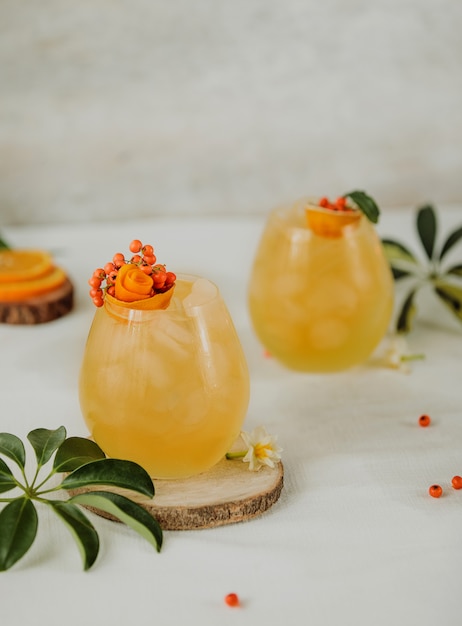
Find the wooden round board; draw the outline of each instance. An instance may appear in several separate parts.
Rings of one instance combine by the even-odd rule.
[[[48,322],[59,318],[65,315],[71,311],[73,307],[74,291],[73,286],[70,280],[66,278],[66,281],[56,289],[44,294],[32,297],[26,300],[20,301],[0,302],[0,323],[30,325]]]
[[[258,471],[249,471],[248,464],[238,460],[223,460],[207,472],[187,479],[168,480],[154,479],[154,483],[156,494],[152,500],[130,491],[129,497],[144,507],[159,523],[163,530],[189,530],[210,528],[239,522],[251,519],[265,512],[278,500],[283,486],[283,466],[280,461],[274,468],[263,467]],[[87,506],[93,512],[109,519],[116,519],[105,512]],[[111,488],[106,488],[115,492],[128,495],[126,490]],[[70,492],[75,493],[93,490],[87,487]]]

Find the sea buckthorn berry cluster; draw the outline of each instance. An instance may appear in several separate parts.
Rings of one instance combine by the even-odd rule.
[[[326,197],[322,197],[319,201],[319,206],[323,208],[330,209],[334,211],[353,212],[354,210],[353,208],[347,205],[347,198],[343,196],[337,198],[333,203]]]
[[[105,293],[115,297],[115,287],[119,270],[123,265],[130,264],[137,266],[140,270],[152,279],[152,288],[150,296],[168,291],[175,283],[176,279],[176,275],[172,272],[166,270],[166,266],[158,263],[155,255],[153,246],[148,244],[144,245],[140,240],[135,239],[129,244],[129,249],[133,256],[127,260],[121,252],[114,254],[112,261],[107,263],[103,268],[97,268],[88,282],[91,288],[89,292],[91,298],[96,307],[102,307],[104,300]]]

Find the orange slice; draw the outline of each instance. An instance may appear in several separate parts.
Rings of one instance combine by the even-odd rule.
[[[159,310],[168,308],[174,291],[174,285],[167,291],[162,293],[158,293],[153,296],[148,298],[130,302],[120,300],[106,293],[104,299],[113,305],[125,308],[139,310]]]
[[[304,208],[308,227],[317,235],[324,237],[337,238],[342,236],[343,230],[346,226],[357,225],[361,217],[361,212],[356,210],[351,210],[337,211],[320,207],[315,205],[308,205]]]
[[[50,254],[42,250],[24,249],[8,249],[0,251],[0,285],[7,283],[12,283],[32,280],[46,275],[52,271],[54,267],[52,258]]]
[[[22,278],[15,282],[9,281],[3,283],[0,277],[0,302],[13,302],[24,301],[34,297],[42,295],[54,290],[61,286],[66,281],[67,276],[63,270],[53,266],[50,271],[44,275],[29,280]]]

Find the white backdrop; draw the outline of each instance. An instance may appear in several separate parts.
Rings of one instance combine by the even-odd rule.
[[[307,194],[338,195],[354,188],[365,188],[384,206],[404,206],[429,201],[439,204],[462,201],[462,2],[452,0],[216,0],[0,0],[0,224],[108,220],[164,214],[173,215],[264,213],[277,204]]]

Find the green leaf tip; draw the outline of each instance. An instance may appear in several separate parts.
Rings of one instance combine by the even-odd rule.
[[[437,226],[435,211],[432,205],[428,204],[423,206],[418,209],[416,221],[418,233],[423,246],[429,260],[433,259],[434,247],[436,238]]]
[[[27,435],[27,437],[33,448],[36,454],[37,462],[40,467],[47,463],[53,454],[64,441],[66,437],[66,430],[64,426],[61,426],[55,430],[51,430],[43,428],[39,428],[32,431]]]
[[[6,241],[0,236],[0,251],[2,250],[6,250],[10,249],[10,247]]]
[[[396,327],[396,331],[399,333],[409,333],[412,328],[413,321],[417,311],[414,300],[416,292],[415,288],[408,295],[405,300],[403,304],[397,320]]]
[[[76,505],[68,502],[55,501],[51,503],[52,507],[54,511],[68,527],[78,546],[82,558],[84,569],[88,570],[95,562],[99,552],[99,540],[98,535],[94,527],[89,520]]]
[[[344,195],[345,198],[350,198],[372,223],[376,224],[378,222],[380,211],[378,206],[371,196],[363,191],[356,190],[345,194]]]
[[[16,487],[17,483],[15,479],[13,474],[7,464],[0,458],[0,493],[3,493],[12,489]]]
[[[36,535],[38,524],[38,517],[35,507],[29,498],[23,497],[12,500],[0,511],[0,571],[4,571],[12,567],[29,549],[33,543]]]
[[[462,288],[449,284],[445,284],[440,281],[436,287],[435,285],[435,291],[442,301],[455,316],[462,322]]]
[[[0,453],[6,456],[15,462],[20,468],[24,469],[26,457],[25,448],[22,441],[15,435],[8,433],[0,433]]]
[[[53,465],[53,469],[58,472],[71,472],[83,465],[89,462],[105,458],[105,455],[101,448],[92,440],[79,437],[69,437],[63,441],[57,450]]]
[[[149,542],[159,552],[161,548],[163,540],[163,535],[162,530],[158,522],[140,505],[120,494],[102,491],[92,491],[84,493],[78,494],[71,498],[70,502],[79,504],[101,510],[116,518],[134,530]]]
[[[443,245],[439,256],[440,262],[444,258],[447,253],[458,241],[462,239],[462,226],[450,233]]]

